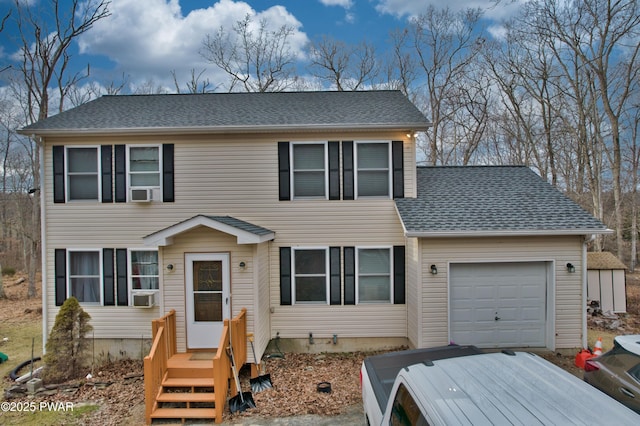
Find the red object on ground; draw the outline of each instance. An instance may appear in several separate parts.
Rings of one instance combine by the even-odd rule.
[[[596,356],[588,350],[584,349],[583,348],[576,356],[575,361],[575,365],[580,368],[584,370],[586,360],[587,360]]]

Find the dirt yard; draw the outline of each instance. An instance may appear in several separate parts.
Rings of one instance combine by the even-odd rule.
[[[273,388],[253,395],[257,408],[238,414],[231,415],[226,410],[224,421],[233,423],[250,422],[252,417],[283,417],[309,414],[336,415],[360,403],[359,368],[366,353],[328,354],[300,354],[287,353],[267,359],[266,372],[271,376]],[[71,402],[75,405],[87,403],[92,408],[77,417],[62,416],[53,420],[40,420],[31,414],[31,423],[25,421],[25,414],[0,412],[0,424],[13,425],[34,424],[74,424],[137,425],[144,424],[144,399],[141,361],[127,360],[94,368],[94,378],[68,383],[59,389],[52,390],[48,396],[39,396],[34,400]],[[9,298],[0,302],[0,351],[4,352],[15,346],[2,341],[4,335],[16,330],[39,329],[41,322],[41,298],[26,299],[26,283],[14,285],[17,277],[5,279],[5,290]],[[618,334],[640,334],[640,272],[627,276],[627,315],[621,318],[622,325],[620,329],[612,330],[590,326],[589,333],[590,346],[598,336],[603,336],[605,350],[611,347],[611,339]],[[2,389],[8,389],[14,384],[5,374],[18,363],[29,357],[31,338],[18,359],[10,354],[10,361],[0,366]],[[544,354],[544,357],[576,375],[580,375],[580,370],[573,365],[574,354]],[[332,383],[332,393],[318,393],[317,384],[324,381]],[[241,372],[241,385],[245,391],[250,390],[248,372],[244,368]],[[41,353],[41,335],[38,335],[38,349],[36,355]]]

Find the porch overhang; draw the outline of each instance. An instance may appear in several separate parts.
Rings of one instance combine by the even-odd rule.
[[[237,239],[237,244],[255,244],[273,240],[275,237],[275,232],[239,219],[234,218],[230,216],[218,216],[196,215],[196,216],[163,229],[143,237],[143,241],[146,246],[157,247],[171,245],[175,236],[201,226],[235,236]]]

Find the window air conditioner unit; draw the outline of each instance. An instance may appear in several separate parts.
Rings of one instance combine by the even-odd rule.
[[[130,200],[134,202],[150,202],[152,199],[152,189],[131,189],[130,192]]]
[[[133,306],[139,307],[152,308],[155,304],[155,293],[133,293]]]

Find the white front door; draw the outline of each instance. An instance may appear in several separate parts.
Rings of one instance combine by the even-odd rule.
[[[186,254],[185,268],[186,272],[186,318],[187,348],[192,349],[216,348],[222,333],[224,319],[228,319],[230,315],[229,295],[230,289],[229,255],[224,253],[200,253],[196,254]]]

